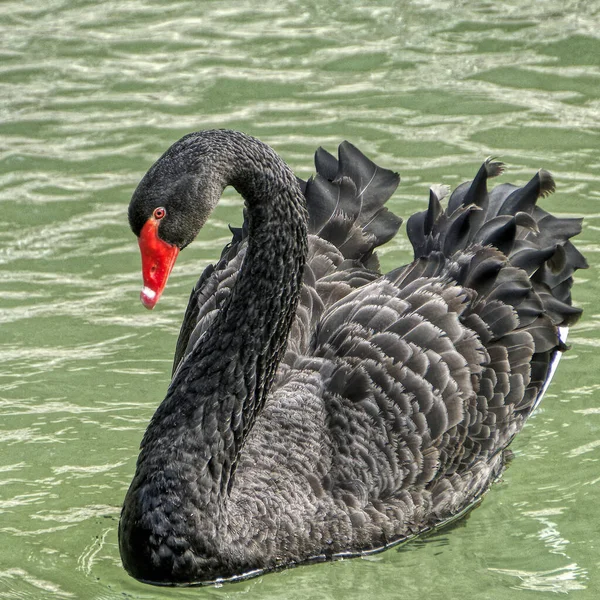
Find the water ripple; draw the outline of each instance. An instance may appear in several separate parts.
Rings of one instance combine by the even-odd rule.
[[[228,588],[226,594],[266,598],[347,597],[395,597],[400,570],[404,598],[482,596],[528,598],[531,591],[573,593],[589,599],[599,587],[595,497],[598,491],[598,348],[600,337],[598,254],[600,183],[600,41],[597,30],[600,6],[578,0],[458,2],[447,0],[373,1],[286,0],[198,2],[48,0],[41,3],[0,2],[0,268],[0,449],[0,597],[159,598],[162,594],[129,581],[119,564],[116,522],[144,428],[167,388],[174,344],[191,286],[205,265],[216,258],[229,236],[227,224],[240,224],[242,201],[229,192],[198,240],[181,255],[159,307],[150,314],[139,305],[140,271],[138,247],[127,225],[126,204],[142,173],[168,145],[186,132],[211,127],[240,128],[271,143],[303,178],[312,174],[312,152],[321,144],[333,152],[340,141],[348,138],[378,162],[402,172],[402,185],[390,204],[403,217],[426,205],[429,185],[440,182],[453,186],[471,177],[484,157],[499,154],[511,169],[503,179],[523,182],[542,166],[554,172],[558,192],[543,201],[548,211],[587,216],[580,244],[594,266],[577,280],[576,302],[586,310],[545,402],[513,445],[518,459],[467,524],[435,542],[419,545],[413,552],[387,553],[373,561],[356,561],[297,570]],[[410,257],[410,243],[402,236],[381,251],[382,265],[390,269]]]

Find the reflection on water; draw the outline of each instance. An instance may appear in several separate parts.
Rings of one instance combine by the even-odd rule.
[[[575,564],[569,564],[562,568],[549,571],[530,572],[515,570],[489,569],[492,571],[518,579],[519,583],[511,587],[515,589],[519,589],[543,592],[566,593],[578,590],[584,590],[588,587],[584,583],[587,578],[587,572],[579,567]]]
[[[558,507],[554,509],[524,512],[524,516],[533,518],[539,522],[542,527],[537,533],[537,537],[548,548],[551,553],[562,556],[567,564],[565,566],[547,571],[530,571],[502,569],[491,569],[492,571],[521,579],[516,588],[538,591],[566,593],[570,591],[587,589],[588,574],[587,570],[572,562],[568,552],[570,541],[562,537],[556,522],[552,521],[549,517],[563,515],[567,507]]]
[[[57,584],[39,578],[20,568],[11,568],[5,571],[0,570],[0,580],[3,584],[4,592],[8,598],[23,597],[43,597],[43,594],[50,594],[54,597],[63,598],[74,598],[75,594],[62,590]]]
[[[543,404],[514,445],[516,460],[469,520],[434,537],[371,558],[296,569],[215,590],[170,590],[173,597],[317,598],[420,597],[530,598],[532,592],[564,592],[591,599],[600,588],[597,511],[600,422],[597,346],[600,317],[596,308],[600,185],[600,40],[596,31],[600,7],[571,0],[529,4],[508,0],[473,5],[442,0],[400,3],[379,0],[368,5],[355,1],[208,2],[139,0],[93,4],[77,0],[25,3],[9,0],[0,4],[0,399],[0,598],[160,598],[166,593],[131,581],[120,567],[116,531],[120,504],[131,476],[143,430],[166,388],[180,319],[196,274],[219,254],[228,237],[227,223],[240,224],[241,201],[229,191],[200,238],[181,255],[158,310],[145,312],[138,300],[140,282],[138,248],[125,219],[128,200],[141,175],[167,146],[186,132],[209,127],[239,128],[270,142],[303,178],[311,174],[313,151],[321,144],[333,150],[342,139],[350,139],[375,160],[402,173],[402,185],[391,205],[403,217],[424,206],[430,183],[455,185],[470,177],[485,156],[500,155],[510,168],[504,180],[524,181],[542,165],[554,173],[558,192],[543,203],[550,211],[587,217],[580,244],[593,268],[579,276],[576,300],[586,311]],[[388,269],[409,258],[409,245],[403,234],[382,251],[383,266]]]

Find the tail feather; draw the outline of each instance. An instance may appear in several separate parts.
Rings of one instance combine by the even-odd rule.
[[[504,172],[505,167],[504,163],[497,161],[490,157],[483,163],[473,181],[464,183],[457,187],[452,194],[449,200],[448,208],[449,212],[453,212],[461,206],[465,206],[474,205],[486,210],[488,206],[487,179],[497,177]]]
[[[562,218],[554,216],[537,206],[536,202],[554,191],[555,183],[550,173],[541,169],[523,188],[503,183],[487,193],[487,180],[503,172],[504,165],[488,158],[479,170],[474,180],[458,186],[451,196],[446,211],[442,209],[438,199],[431,195],[428,209],[411,217],[407,225],[407,231],[417,259],[440,250],[447,258],[476,244],[496,247],[508,260],[509,264],[526,272],[535,292],[540,296],[544,311],[556,326],[573,324],[581,313],[581,309],[572,306],[570,292],[574,270],[587,267],[586,260],[569,240],[581,231],[581,219]],[[493,266],[477,265],[477,269],[489,269]]]
[[[316,176],[300,184],[306,197],[309,216],[309,233],[315,234],[335,245],[346,259],[359,260],[365,264],[371,259],[374,249],[390,240],[397,233],[402,220],[384,206],[395,190],[399,182],[398,174],[378,166],[365,156],[349,142],[343,142],[338,148],[338,159],[320,147],[315,155]]]
[[[558,331],[578,320],[582,310],[572,305],[571,290],[575,270],[587,267],[586,260],[569,240],[581,231],[581,220],[554,216],[537,206],[537,201],[555,190],[555,184],[549,172],[541,170],[523,187],[501,184],[488,193],[487,180],[505,170],[502,163],[488,159],[479,170],[474,180],[458,186],[450,197],[446,211],[435,194],[431,193],[428,209],[411,217],[407,224],[407,232],[414,249],[415,259],[440,265],[439,254],[445,257],[448,271],[454,281],[477,293],[472,306],[463,316],[463,322],[478,333],[496,367],[483,373],[477,398],[478,411],[493,405],[496,392],[504,398],[503,410],[514,402],[512,409],[526,417],[540,401],[555,368],[557,358],[566,347]],[[506,366],[507,377],[498,377],[498,368]],[[519,344],[513,343],[518,333]],[[514,318],[519,322],[515,329]]]

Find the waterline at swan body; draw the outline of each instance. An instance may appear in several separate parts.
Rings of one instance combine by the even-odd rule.
[[[195,584],[234,579],[297,564],[378,550],[444,523],[477,502],[504,468],[504,452],[539,400],[559,353],[566,349],[558,330],[576,322],[581,311],[571,305],[572,273],[587,263],[569,240],[581,230],[581,220],[556,218],[535,205],[537,200],[555,189],[551,176],[542,170],[522,188],[503,183],[488,193],[486,180],[502,173],[503,164],[486,160],[472,182],[458,186],[442,209],[443,187],[431,188],[428,209],[409,218],[406,229],[415,253],[414,262],[381,275],[375,250],[396,235],[402,221],[383,206],[400,182],[397,174],[377,166],[347,142],[341,143],[338,160],[320,148],[316,154],[317,176],[302,183],[270,147],[243,133],[221,130],[189,134],[173,145],[146,173],[130,201],[129,222],[140,243],[144,281],[142,300],[149,309],[157,303],[179,251],[195,239],[228,184],[245,199],[246,219],[216,263],[205,270],[191,294],[176,349],[172,382],[144,435],[134,478],[124,502],[118,534],[122,561],[131,576],[155,584]]]

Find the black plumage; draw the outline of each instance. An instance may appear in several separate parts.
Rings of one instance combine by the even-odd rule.
[[[300,182],[268,145],[233,131],[205,131],[187,136],[172,146],[146,175],[133,196],[129,214],[136,235],[157,206],[168,210],[158,232],[164,241],[184,248],[195,237],[226,185],[233,185],[246,199],[246,218],[216,263],[205,270],[192,293],[176,348],[173,380],[144,437],[136,473],[125,500],[119,528],[120,548],[125,568],[137,579],[160,584],[189,584],[231,580],[297,564],[376,551],[444,523],[477,503],[504,468],[504,451],[539,401],[558,354],[566,349],[558,330],[577,321],[581,311],[571,305],[572,274],[587,263],[569,240],[581,230],[580,220],[556,218],[538,207],[535,200],[555,189],[551,176],[543,170],[521,189],[504,183],[488,194],[486,180],[503,172],[502,163],[486,160],[473,181],[458,187],[443,210],[444,188],[432,187],[428,209],[409,218],[407,229],[415,254],[414,262],[381,275],[375,249],[395,235],[402,221],[384,206],[399,182],[399,176],[374,164],[347,141],[340,145],[338,159],[320,148],[315,155],[316,177]]]

